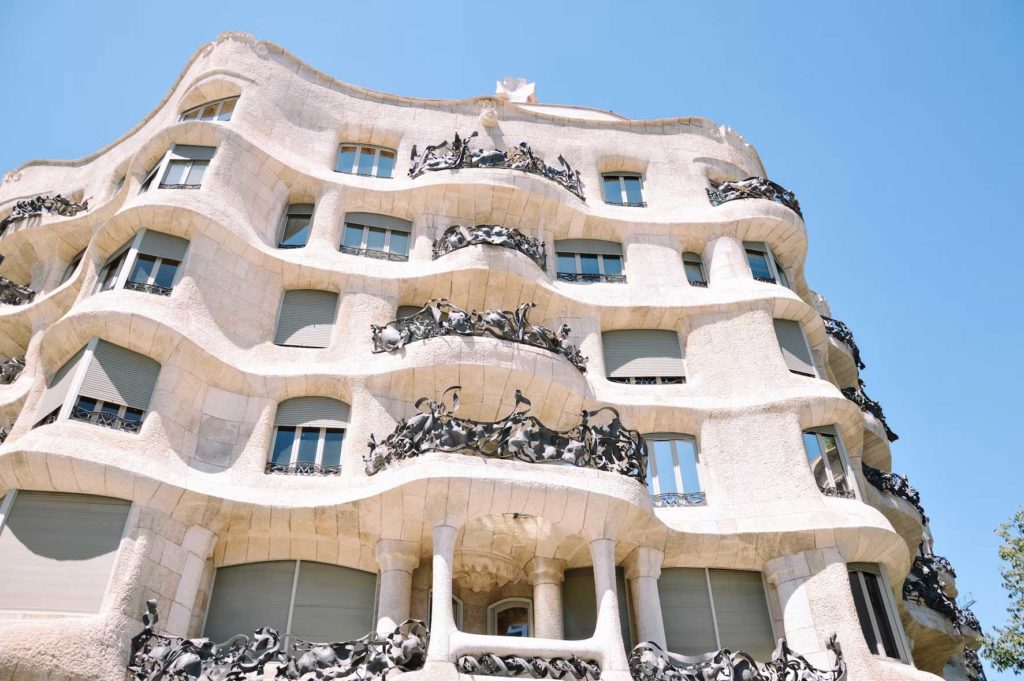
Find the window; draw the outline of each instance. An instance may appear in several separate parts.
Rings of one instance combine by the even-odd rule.
[[[353,144],[342,144],[339,148],[335,171],[343,173],[384,178],[391,178],[393,173],[395,161],[395,150],[365,145]]]
[[[877,565],[857,564],[850,564],[849,579],[854,602],[865,641],[873,654],[908,662],[903,634],[897,619],[890,589],[886,580],[879,570]]]
[[[125,284],[126,289],[155,293],[161,295],[170,295],[180,265],[179,261],[140,254],[136,257],[133,267]]]
[[[786,365],[791,373],[811,377],[817,376],[809,347],[799,322],[792,320],[774,319],[773,324],[779,346]]]
[[[284,473],[304,475],[338,475],[342,470],[342,447],[349,418],[349,404],[327,397],[300,397],[283,401],[278,405],[273,442],[266,469],[266,473]]]
[[[646,385],[685,384],[685,371],[682,349],[676,331],[641,329],[606,331],[602,335],[606,377],[612,382]]]
[[[488,606],[488,634],[501,636],[528,637],[533,635],[533,606],[531,600],[523,598],[507,598]]]
[[[274,344],[284,346],[311,348],[326,348],[329,344],[334,325],[338,300],[338,295],[332,292],[313,290],[293,290],[284,292],[278,320]]]
[[[645,436],[648,455],[647,484],[654,500],[654,505],[660,507],[702,504],[706,502],[700,479],[696,441],[691,435],[653,434]]]
[[[171,294],[176,281],[189,244],[188,240],[155,230],[143,229],[102,267],[97,291],[111,290],[120,286],[126,289],[167,296]]]
[[[687,279],[690,285],[693,286],[706,288],[708,285],[708,281],[703,262],[701,256],[692,252],[687,252],[682,255],[683,264]]]
[[[305,560],[282,560],[221,567],[216,571],[203,635],[215,641],[225,641],[241,633],[249,635],[260,627],[269,626],[279,631],[285,639],[284,644],[289,647],[294,639],[321,642],[336,642],[356,640],[374,629],[374,599],[377,579],[375,574],[351,568]]]
[[[0,572],[4,577],[0,582],[0,611],[73,614],[94,614],[100,611],[118,552],[131,504],[125,500],[80,494],[48,493],[11,490],[0,500]]]
[[[453,595],[451,600],[452,606],[453,617],[457,629],[461,630],[463,627],[463,601],[459,598]],[[432,588],[428,590],[427,607],[427,625],[430,626],[432,619],[432,596],[433,592]]]
[[[163,159],[162,159],[149,171],[148,171],[140,187],[139,193],[145,193],[150,189],[157,174],[162,164]]]
[[[347,213],[345,219],[344,232],[340,249],[342,253],[394,261],[408,261],[412,223],[398,218],[370,213]]]
[[[60,283],[62,284],[69,281],[81,263],[84,255],[85,249],[81,250],[70,261],[63,274]]]
[[[129,432],[137,433],[140,429],[144,413],[142,409],[134,408],[112,402],[85,397],[79,397],[71,412],[71,418],[99,425]]]
[[[113,289],[121,272],[122,266],[127,258],[129,250],[126,245],[106,263],[102,269],[99,278],[98,287],[98,291],[104,291]]]
[[[605,202],[612,205],[635,207],[647,207],[643,197],[642,175],[634,173],[612,173],[602,175],[604,195]]]
[[[775,643],[761,572],[699,568],[663,568],[658,583],[668,650],[680,655],[698,655],[725,648],[734,651],[742,651],[759,660],[770,660]]]
[[[621,245],[614,242],[595,240],[572,239],[555,241],[557,265],[557,280],[581,283],[607,282],[614,283],[625,283],[626,278],[623,272],[623,261]]]
[[[168,155],[167,166],[159,186],[162,189],[199,189],[206,171],[214,155],[215,148],[189,145],[174,145]]]
[[[314,204],[290,204],[287,208],[283,221],[282,232],[278,247],[284,249],[301,248],[307,244],[310,233],[314,208]]]
[[[766,243],[762,242],[744,242],[748,263],[754,279],[767,283],[777,283],[790,289],[789,280],[783,268]]]
[[[230,121],[233,112],[239,97],[235,96],[211,102],[195,107],[184,112],[180,117],[180,121]]]
[[[827,426],[809,430],[803,433],[804,444],[811,471],[819,488],[824,495],[851,498],[856,497],[849,473],[848,462],[840,439],[834,426]]]

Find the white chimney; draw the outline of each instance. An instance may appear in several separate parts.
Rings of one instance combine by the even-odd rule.
[[[496,96],[500,99],[515,103],[536,103],[536,83],[530,83],[524,78],[519,78],[506,76],[502,81],[496,82]]]

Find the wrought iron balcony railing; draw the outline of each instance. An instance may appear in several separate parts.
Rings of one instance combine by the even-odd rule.
[[[33,198],[17,202],[9,216],[0,221],[0,237],[14,223],[35,217],[41,216],[44,212],[58,215],[64,217],[73,217],[82,211],[88,210],[88,199],[79,204],[58,194],[54,196],[44,196],[40,195]]]
[[[702,505],[706,503],[706,493],[702,492],[676,493],[664,493],[652,495],[652,505],[657,508],[690,506],[697,505]]]
[[[606,204],[615,206],[620,207],[638,207],[636,208],[645,207],[648,205],[646,201],[635,202],[611,201],[605,200]]]
[[[34,290],[26,286],[22,286],[1,275],[0,277],[0,303],[15,305],[22,305],[32,302],[36,294]]]
[[[845,323],[831,318],[822,316],[826,332],[830,336],[843,343],[849,347],[856,365],[858,369],[862,370],[866,367],[862,361],[860,351],[854,339],[853,333]]]
[[[967,674],[968,681],[987,681],[984,669],[982,664],[975,649],[965,645],[963,654],[964,664]]]
[[[847,398],[859,406],[861,410],[872,415],[880,422],[883,427],[889,442],[893,442],[899,439],[899,436],[894,433],[890,428],[886,420],[884,413],[880,404],[866,396],[864,389],[864,382],[858,379],[859,386],[856,388],[850,387],[841,389],[842,394]]]
[[[0,363],[0,385],[5,385],[13,383],[21,374],[25,367],[25,361],[24,357],[14,357],[6,360]]]
[[[6,440],[9,434],[8,427],[0,426],[0,444],[3,444]]]
[[[272,474],[283,474],[313,476],[333,476],[340,475],[342,467],[341,464],[325,466],[314,462],[300,462],[284,463],[268,462],[265,469],[265,473]]]
[[[377,259],[398,262],[406,262],[409,258],[407,254],[394,253],[378,250],[366,248],[360,248],[342,245],[339,250],[343,253]]]
[[[908,477],[883,471],[862,463],[862,472],[867,481],[882,492],[894,495],[910,503],[920,514],[924,524],[928,524],[928,518],[920,502],[920,494],[909,482]]]
[[[626,275],[621,275],[595,274],[590,273],[558,272],[556,276],[558,280],[579,283],[626,283]]]
[[[776,284],[777,282],[775,278],[771,277],[766,277],[755,275],[752,277],[757,281],[764,283]]]
[[[125,284],[126,289],[138,291],[165,296],[169,296],[173,289],[170,287],[165,287],[154,284],[149,284],[128,280]]]
[[[491,676],[509,678],[523,677],[537,679],[567,679],[597,681],[601,678],[600,662],[593,659],[584,660],[575,656],[546,658],[537,656],[499,655],[485,652],[477,655],[464,655],[458,658],[456,666],[460,674],[480,676]]]
[[[840,489],[834,486],[822,486],[818,488],[824,496],[849,499],[855,499],[856,496],[852,489]]]
[[[160,189],[201,189],[201,184],[189,184],[185,183],[175,184],[170,184],[160,183],[159,186]]]
[[[720,183],[711,182],[712,188],[706,190],[710,203],[716,207],[724,203],[741,199],[766,199],[788,207],[802,217],[800,206],[794,193],[763,177],[750,177],[743,180],[735,181],[727,181]]]
[[[436,259],[453,251],[473,245],[483,244],[492,245],[519,251],[535,262],[542,270],[546,268],[546,247],[543,241],[523,234],[514,228],[509,228],[499,225],[482,224],[471,227],[464,227],[460,225],[453,225],[446,230],[443,235],[435,240],[432,247],[432,258]]]
[[[111,413],[91,411],[78,406],[74,406],[71,411],[70,418],[81,421],[130,433],[138,433],[141,428],[142,422],[125,418]]]
[[[693,280],[689,280],[689,284],[696,287],[707,288],[708,286],[708,281]]]
[[[903,599],[923,605],[943,615],[951,622],[956,633],[962,635],[965,628],[981,633],[981,627],[975,615],[968,607],[960,606],[946,593],[945,585],[940,576],[948,562],[938,564],[931,555],[925,556],[918,555],[915,559],[903,586]]]

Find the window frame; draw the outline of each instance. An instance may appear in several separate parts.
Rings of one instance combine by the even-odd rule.
[[[885,574],[876,564],[860,563],[850,563],[846,566],[850,575],[856,574],[861,596],[867,608],[869,623],[878,645],[882,646],[882,652],[873,651],[865,638],[864,643],[873,656],[904,663],[913,664],[910,645],[900,619],[892,589]],[[891,657],[884,650],[884,646],[877,620],[878,615],[872,606],[865,579],[866,573],[874,576],[882,599],[886,617],[896,645],[898,657]],[[864,624],[857,615],[862,629],[862,638]]]
[[[616,255],[596,253],[585,253],[569,251],[557,251],[555,259],[556,280],[574,283],[626,283],[626,277],[624,263],[624,255]],[[593,256],[597,258],[599,274],[581,272],[581,255]],[[618,258],[620,265],[620,275],[610,275],[605,272],[605,257]],[[563,272],[558,269],[559,257],[574,256],[575,272]],[[584,277],[597,277],[590,280]]]
[[[140,432],[144,421],[150,411],[127,406],[123,404],[87,397],[77,394],[68,415],[68,419],[114,429],[122,432],[135,433]],[[119,427],[110,424],[100,423],[99,419],[87,416],[84,414],[108,414],[114,416],[123,424],[135,424],[135,427]],[[87,410],[79,404],[84,400],[92,401],[95,403],[92,409]],[[137,420],[126,417],[129,411],[139,412]],[[115,411],[103,411],[106,406],[116,407]]]
[[[181,261],[136,252],[132,261],[132,266],[128,270],[125,280],[124,289],[133,290],[169,296],[173,290],[177,282],[182,263]],[[154,262],[153,269],[145,282],[136,281],[130,278],[141,258],[152,258]],[[170,287],[164,287],[155,283],[160,269],[165,264],[173,264],[176,268]]]
[[[312,231],[313,221],[315,213],[315,204],[301,204],[289,203],[285,208],[278,231],[277,248],[289,250],[307,247]],[[294,216],[303,216],[307,213],[292,212],[291,208],[298,205],[313,205],[308,214],[309,218],[308,231],[306,241],[301,245],[287,245],[283,243],[285,238],[285,232],[288,226],[289,219]]]
[[[82,249],[71,259],[66,267],[58,286],[62,285],[71,279],[84,259],[85,249]]]
[[[528,623],[527,638],[534,637],[535,627],[533,604],[533,599],[522,597],[509,597],[497,601],[487,606],[487,627],[488,635],[495,636],[501,636],[505,638],[522,638],[495,633],[497,625],[497,616],[500,612],[517,607],[526,607]]]
[[[743,246],[747,257],[746,261],[752,277],[759,282],[779,285],[792,290],[790,283],[789,278],[774,252],[767,242],[760,241],[756,242],[744,241]],[[750,265],[750,256],[753,251],[763,256],[769,271],[771,279],[767,280],[754,275],[753,269]]]
[[[201,189],[203,180],[206,176],[211,162],[209,159],[198,159],[168,158],[165,167],[161,181],[158,185],[157,189]],[[198,184],[190,184],[186,182],[170,184],[166,182],[172,168],[178,165],[185,166],[181,179],[187,180],[193,169],[199,164],[204,168],[202,175]]]
[[[235,95],[207,102],[183,111],[179,117],[179,122],[230,122],[236,108],[240,95]],[[213,118],[209,119],[201,118],[202,111],[209,106],[215,106],[216,108]],[[233,105],[226,119],[221,119],[224,104],[232,101]],[[191,118],[186,118],[191,113],[197,114]]]
[[[703,259],[700,255],[695,252],[689,251],[684,251],[681,256],[684,270],[684,275],[689,285],[693,287],[708,288],[709,284],[709,279]],[[690,278],[687,264],[696,265],[700,273],[701,281],[697,282]]]
[[[804,438],[808,435],[814,436],[823,460],[823,466],[830,488],[838,490],[831,465],[825,459],[826,451],[822,444],[822,436],[829,436],[835,439],[839,462],[844,472],[843,481],[849,491],[853,496],[848,498],[860,500],[861,496],[844,443],[838,428],[833,424],[804,429],[801,434],[806,456],[806,442]],[[811,473],[816,487],[818,483],[808,455],[808,469]],[[819,488],[823,494],[828,495],[826,491]]]
[[[271,440],[270,450],[267,457],[267,473],[273,472],[308,475],[312,474],[329,475],[339,475],[342,471],[344,460],[344,448],[348,427],[298,425],[294,426],[275,424]],[[323,466],[323,458],[328,431],[339,431],[342,437],[338,464],[329,466]],[[299,451],[301,444],[301,434],[307,430],[318,430],[316,451],[312,462],[298,460]],[[291,443],[287,462],[275,462],[273,458],[279,433],[282,428],[290,428],[294,430],[294,435]],[[309,465],[311,470],[301,471],[297,468],[304,464]],[[281,466],[286,469],[282,471],[270,470],[272,466]]]
[[[639,208],[647,206],[644,178],[642,173],[622,171],[614,171],[601,174],[602,184],[602,195],[606,204],[615,206]],[[639,180],[641,201],[639,202],[629,202],[626,186],[626,178],[634,178]],[[606,193],[606,181],[616,177],[619,183],[620,201],[610,201]]]
[[[130,241],[119,249],[108,259],[108,263],[101,268],[94,295],[101,292],[121,289],[139,291],[153,294],[169,296],[179,283],[188,253],[181,261],[155,256],[146,256],[157,259],[153,271],[154,276],[159,271],[159,267],[164,261],[177,263],[177,268],[171,286],[164,291],[165,287],[160,287],[148,282],[137,287],[128,287],[129,280],[139,256],[143,239],[148,228],[144,227],[138,231]],[[103,287],[109,276],[110,267],[118,265],[118,271],[113,284],[109,287]]]
[[[397,162],[397,150],[376,145],[346,142],[342,142],[338,145],[333,172],[356,175],[362,177],[371,177],[383,179],[392,179]],[[373,163],[369,173],[358,173],[359,161],[364,149],[373,151]],[[378,174],[381,156],[381,152],[389,152],[392,156],[392,167],[390,175],[383,176]],[[352,167],[348,170],[339,169],[342,154],[345,148],[351,148],[355,150]]]
[[[340,253],[399,262],[408,262],[412,243],[412,233],[401,230],[371,225],[365,225],[354,222],[344,221],[339,248]],[[371,229],[385,231],[385,239],[384,250],[372,249],[367,247],[368,239]],[[392,235],[396,232],[407,235],[408,249],[404,254],[391,251]],[[362,230],[362,235],[359,247],[345,245],[345,238],[350,227]]]
[[[707,502],[698,440],[696,436],[685,434],[659,433],[643,436],[648,446],[647,456],[650,469],[647,484],[648,490],[654,500],[663,494],[673,494],[669,492],[661,492],[657,462],[653,449],[652,442],[671,442],[671,455],[673,466],[672,474],[679,494],[684,496],[697,493],[703,497],[701,501],[685,502],[681,505],[706,505]],[[677,443],[690,442],[693,448],[693,456],[699,490],[692,491],[685,488]]]

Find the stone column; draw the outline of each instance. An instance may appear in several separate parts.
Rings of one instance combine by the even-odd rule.
[[[624,560],[625,574],[631,590],[638,641],[643,642],[652,641],[663,649],[667,648],[666,637],[658,587],[658,578],[660,578],[663,553],[656,549],[645,547],[638,547]]]
[[[722,236],[709,241],[705,247],[702,256],[708,270],[709,286],[716,287],[730,281],[745,279],[750,280],[750,272],[742,242],[737,238],[730,236]]]
[[[561,585],[564,580],[565,561],[552,558],[535,557],[526,566],[526,572],[533,589],[534,637],[560,640],[564,638],[563,627],[562,594]]]
[[[602,668],[602,677],[606,678],[605,672],[612,672],[612,677],[617,678],[624,674],[628,675],[628,664],[621,632],[619,609],[616,590],[615,557],[615,540],[608,538],[601,538],[591,541],[590,546],[593,567],[597,605],[597,620],[595,630],[595,637],[604,653]]]
[[[409,618],[412,573],[419,564],[420,558],[420,543],[391,539],[383,539],[378,541],[374,548],[374,556],[380,568],[380,592],[379,596],[377,630],[379,634],[390,634],[400,623]]]
[[[449,662],[450,650],[450,637],[455,628],[452,601],[453,558],[457,529],[449,525],[438,524],[433,529],[432,590],[430,633],[430,639],[427,655],[427,662]]]

